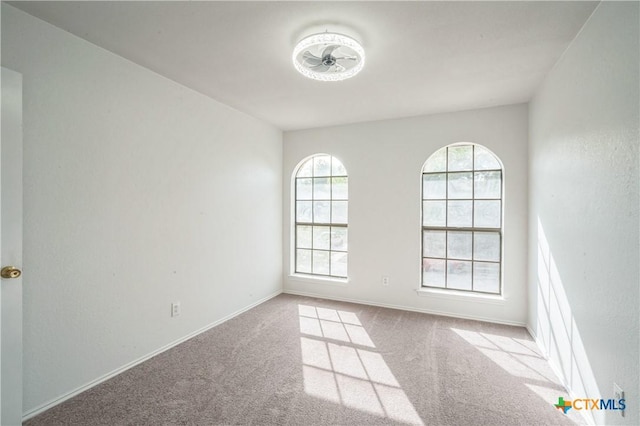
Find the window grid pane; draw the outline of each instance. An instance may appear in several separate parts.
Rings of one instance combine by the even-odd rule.
[[[422,217],[422,286],[480,293],[501,294],[502,224],[502,170],[498,159],[486,149],[472,144],[445,147],[432,156],[424,166],[422,180],[422,198],[423,202]]]
[[[323,154],[311,157],[299,167],[295,179],[295,217],[294,238],[295,250],[294,271],[298,273],[343,278],[347,278],[347,252],[348,178],[346,170],[340,161],[329,155]]]

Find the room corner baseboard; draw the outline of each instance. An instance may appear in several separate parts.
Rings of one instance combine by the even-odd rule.
[[[532,338],[536,343],[539,348],[540,346],[537,342],[537,335],[531,327],[530,324],[527,323],[525,326],[526,329]],[[542,349],[541,347],[540,349]]]
[[[511,321],[498,320],[484,317],[469,315],[462,315],[450,312],[396,305],[358,299],[329,296],[308,292],[286,289],[282,292],[288,294],[311,297],[354,303],[400,310],[424,313],[429,314],[449,317],[473,320],[493,323],[521,327],[526,327],[526,323]]]
[[[85,391],[90,389],[107,380],[116,376],[133,367],[194,337],[231,319],[273,298],[281,294],[283,291],[279,290],[247,306],[205,326],[154,351],[122,366],[58,397],[52,399],[30,410],[23,414],[23,422],[38,415],[59,404]]]
[[[539,340],[537,334],[533,329],[530,324],[526,324],[526,328],[544,358],[547,362],[553,372],[559,380],[561,385],[565,390],[570,400],[584,398],[584,395],[576,395],[574,390],[570,387],[566,381],[564,380],[561,367],[554,362],[548,355],[548,350]],[[582,418],[586,423],[587,425],[592,426],[596,424],[594,421],[593,417],[589,416],[587,410],[582,410],[581,413]]]
[[[547,362],[553,372],[559,380],[560,384],[565,390],[567,393],[569,401],[570,400],[585,398],[585,395],[577,395],[574,389],[572,389],[563,377],[562,368],[545,355]],[[590,410],[581,410],[580,414],[586,425],[590,426],[594,426],[596,425],[595,421],[593,417],[589,415]],[[545,349],[538,345],[539,349],[541,350]]]

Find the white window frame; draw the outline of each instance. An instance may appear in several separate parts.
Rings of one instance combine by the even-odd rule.
[[[423,165],[421,175],[421,279],[419,291],[432,291],[494,297],[503,297],[503,245],[504,237],[503,233],[504,223],[504,167],[499,157],[482,145],[466,142],[447,145],[441,148],[428,158]],[[498,292],[491,292],[474,289],[474,267],[475,263],[489,263],[498,265]],[[500,219],[499,227],[483,227],[475,225],[475,209],[476,201],[500,201]],[[486,172],[500,172],[500,198],[475,198],[475,184],[476,174]],[[497,261],[491,260],[477,260],[475,254],[475,240],[476,233],[491,233],[499,235],[499,256]],[[449,287],[448,276],[449,262],[470,262],[471,278],[471,289],[453,288]],[[471,258],[457,258],[449,255],[448,248],[448,239],[451,232],[471,233]],[[471,201],[472,208],[471,213],[471,226],[449,226],[449,201]],[[449,175],[456,173],[470,173],[472,177],[471,182],[471,198],[449,198]],[[472,167],[467,170],[449,170],[449,149],[462,146],[472,146]],[[424,220],[425,208],[425,201],[444,201],[446,222],[444,226],[426,225]],[[445,232],[445,249],[444,257],[425,256],[425,233],[430,231]],[[428,200],[425,197],[424,176],[437,174],[445,174],[445,188],[446,194],[444,198],[432,198]],[[428,258],[438,261],[444,261],[444,287],[425,284],[425,262]],[[499,167],[486,169],[476,169],[475,158],[476,147],[483,149],[493,156]],[[445,171],[426,172],[425,170],[430,161],[440,150],[445,150]]]
[[[346,207],[348,216],[348,172],[341,161],[330,154],[318,153],[305,158],[297,165],[292,176],[292,237],[291,246],[292,250],[291,263],[291,275],[297,278],[313,282],[319,280],[343,283],[348,280],[348,217],[343,220],[334,220],[334,204],[341,203]],[[329,257],[329,273],[321,273],[314,271],[314,252],[327,252]],[[330,156],[330,175],[316,176],[313,167],[316,157]],[[328,198],[316,198],[315,191],[314,179],[329,179],[330,194]],[[311,247],[298,247],[298,231],[299,227],[311,227],[312,237]],[[315,248],[315,232],[321,228],[326,232],[326,228],[330,229],[329,248]],[[312,179],[311,189],[312,193],[311,198],[298,199],[298,179]],[[329,203],[329,221],[317,221],[315,217],[315,202],[322,202]],[[298,205],[299,201],[312,203],[311,220],[303,220],[298,217]],[[298,251],[310,251],[311,259],[311,265],[309,270],[298,269]],[[344,273],[335,273],[332,269],[332,256],[345,256],[346,265]],[[346,197],[334,198],[334,187],[333,183],[336,178],[345,179]],[[339,231],[344,237],[346,248],[334,248],[334,239]],[[313,171],[311,176],[299,176],[301,169],[311,161]],[[344,174],[334,174],[334,161],[344,170]]]

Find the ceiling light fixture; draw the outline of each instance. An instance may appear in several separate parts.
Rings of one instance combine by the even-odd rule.
[[[292,57],[294,66],[300,73],[309,78],[322,81],[339,81],[352,77],[361,71],[365,62],[365,53],[359,42],[348,36],[337,33],[328,32],[313,34],[301,40],[294,49]]]

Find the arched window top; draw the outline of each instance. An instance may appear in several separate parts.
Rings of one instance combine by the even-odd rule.
[[[348,222],[348,178],[346,169],[340,160],[328,154],[316,154],[302,161],[294,173],[295,246],[294,273],[340,278],[347,278]]]
[[[466,143],[460,143],[444,147],[435,152],[425,163],[423,169],[423,173],[453,172],[458,171],[465,171],[502,170],[502,165],[498,157],[486,148],[478,144]]]
[[[448,145],[435,152],[424,164],[422,174],[422,286],[449,290],[496,294],[502,294],[501,272],[502,252],[503,171],[501,161],[487,149],[479,145],[468,143]]]
[[[341,161],[331,155],[325,154],[315,154],[302,161],[298,167],[295,176],[298,177],[340,177],[347,176],[347,172]]]

